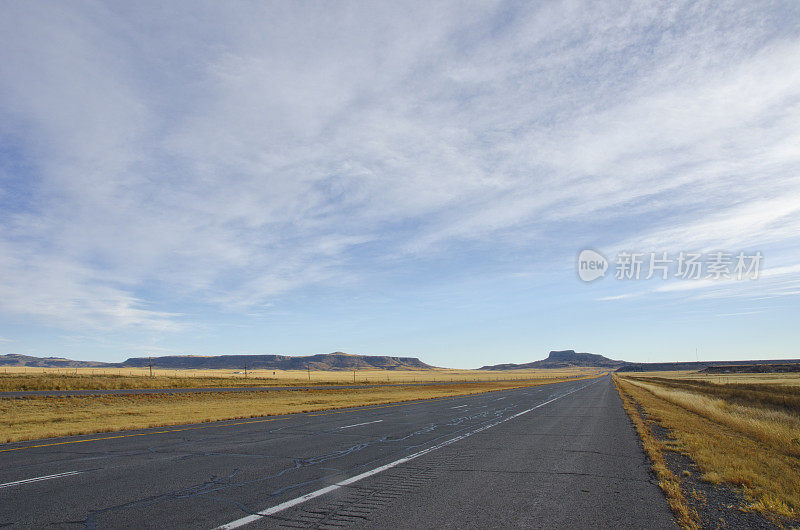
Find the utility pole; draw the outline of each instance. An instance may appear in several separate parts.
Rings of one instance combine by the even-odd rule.
[[[152,368],[152,357],[149,357],[149,371],[151,379],[153,377]]]
[[[356,370],[354,370],[353,373],[353,382],[355,385],[356,381]]]
[[[247,377],[247,369],[246,358],[244,361],[244,373],[246,379]]]
[[[310,367],[311,366],[307,365],[307,370],[308,378],[309,382],[311,380],[310,377]]]

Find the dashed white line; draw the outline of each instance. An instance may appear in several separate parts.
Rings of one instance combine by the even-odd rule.
[[[339,427],[339,429],[345,429],[349,428],[354,427],[371,424],[381,422],[384,420],[376,420],[374,421],[366,422],[357,424]]]
[[[407,462],[478,433],[523,415],[559,399],[596,383],[596,381],[556,397],[503,419],[499,420],[440,443],[429,448],[360,474],[288,501],[217,527],[213,530],[228,530],[238,528],[263,519],[263,517],[275,514],[307,501],[326,494]]]
[[[469,405],[459,405],[461,406],[456,406],[450,408],[453,409],[454,409],[466,407]]]
[[[6,483],[0,484],[0,488],[4,488],[47,480],[69,476],[79,474],[84,472],[81,471],[71,471],[57,474],[27,479]]]

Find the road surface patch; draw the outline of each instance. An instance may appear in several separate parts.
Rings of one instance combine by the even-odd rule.
[[[247,525],[290,508],[352,484],[420,457],[486,430],[521,416],[596,383],[595,381],[559,396],[553,398],[503,419],[493,422],[440,443],[418,452],[328,486],[271,507],[215,528],[214,530],[230,530]]]

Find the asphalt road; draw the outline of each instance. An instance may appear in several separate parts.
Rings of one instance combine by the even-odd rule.
[[[73,528],[164,527],[324,527],[423,528],[533,527],[538,528],[676,528],[666,502],[655,482],[609,376],[600,378],[438,400],[315,413],[0,445],[0,526]]]

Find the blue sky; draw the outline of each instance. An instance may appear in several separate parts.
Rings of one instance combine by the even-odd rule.
[[[4,4],[0,25],[0,352],[114,361],[145,354],[321,353],[339,350],[354,353],[418,356],[431,364],[456,367],[537,360],[551,349],[575,348],[633,361],[684,360],[721,359],[800,357],[797,327],[800,308],[800,4],[789,2],[562,2],[402,3],[172,2],[168,3],[14,2]],[[765,258],[759,280],[616,280],[611,273],[589,284],[577,279],[576,257],[583,248],[596,249],[613,261],[618,252],[761,252]]]

